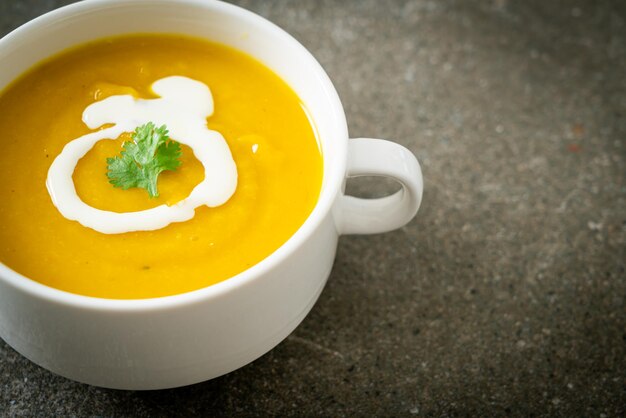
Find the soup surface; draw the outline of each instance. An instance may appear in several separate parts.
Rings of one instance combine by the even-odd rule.
[[[65,52],[36,67],[5,89],[0,96],[0,261],[25,276],[58,289],[89,296],[124,299],[157,297],[177,294],[209,286],[240,273],[271,254],[295,233],[311,212],[317,201],[322,181],[322,157],[314,130],[298,97],[280,78],[254,59],[229,47],[189,38],[155,35],[140,35],[99,41]],[[213,115],[206,119],[208,127],[224,135],[237,167],[238,179],[234,195],[223,205],[212,208],[200,206],[191,220],[171,224],[163,229],[115,234],[101,233],[64,218],[54,205],[46,188],[48,168],[68,142],[91,131],[82,121],[82,113],[88,105],[113,95],[132,95],[138,98],[156,98],[150,87],[156,80],[173,75],[185,76],[202,82],[210,88],[215,108]],[[112,186],[107,179],[107,159],[120,154],[122,143],[131,136],[127,133],[114,140],[100,140],[78,163],[72,175],[78,196],[94,208],[117,212],[139,211],[164,204],[171,205],[185,198],[204,177],[203,167],[189,147],[182,145],[182,165],[175,171],[165,171],[158,178],[159,197],[151,199],[145,189],[123,190]]]

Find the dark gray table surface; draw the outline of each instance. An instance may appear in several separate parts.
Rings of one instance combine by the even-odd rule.
[[[373,236],[341,237],[335,268],[317,305],[296,331],[267,355],[231,374],[194,386],[157,392],[128,392],[101,389],[72,382],[37,367],[0,341],[0,416],[249,416],[280,415],[319,416],[564,416],[614,417],[626,415],[626,6],[620,1],[415,0],[411,1],[250,1],[239,3],[279,24],[309,48],[330,74],[346,108],[351,135],[389,138],[410,148],[420,159],[425,177],[424,201],[418,217],[399,231]],[[26,21],[67,2],[62,0],[0,0],[0,31],[2,35]],[[390,184],[369,179],[350,183],[350,191],[365,196],[378,196],[389,190]]]

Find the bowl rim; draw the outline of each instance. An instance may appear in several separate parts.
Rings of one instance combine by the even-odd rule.
[[[40,283],[21,274],[0,262],[0,280],[18,290],[31,296],[56,304],[82,309],[116,312],[150,311],[173,308],[206,301],[226,295],[259,279],[286,260],[303,245],[308,238],[315,232],[331,211],[344,179],[347,162],[348,129],[344,110],[337,92],[329,77],[321,65],[309,51],[291,35],[274,23],[259,15],[241,7],[216,0],[90,0],[67,5],[48,12],[18,27],[0,39],[0,45],[20,41],[33,33],[57,20],[121,5],[146,5],[152,7],[175,4],[180,7],[194,6],[211,9],[221,13],[235,15],[242,20],[253,21],[265,30],[273,31],[283,42],[295,47],[310,61],[315,77],[331,106],[335,136],[346,140],[333,141],[333,152],[337,158],[334,171],[335,175],[331,177],[322,149],[324,164],[323,173],[324,177],[317,203],[310,214],[296,232],[276,250],[258,263],[235,275],[213,285],[183,293],[159,297],[136,299],[115,299],[81,295],[62,290]],[[77,43],[72,45],[68,49],[83,44]],[[325,142],[320,139],[320,147]],[[44,56],[39,62],[48,58]]]

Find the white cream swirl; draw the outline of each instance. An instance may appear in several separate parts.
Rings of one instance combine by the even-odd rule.
[[[237,185],[237,169],[226,141],[219,132],[208,129],[205,119],[213,113],[214,106],[211,92],[204,83],[181,76],[172,76],[158,80],[152,84],[152,90],[161,98],[153,99],[137,99],[129,95],[112,96],[88,106],[83,113],[83,121],[91,130],[106,124],[114,123],[111,127],[87,134],[69,142],[53,162],[48,172],[46,184],[53,203],[65,218],[77,221],[84,226],[106,234],[115,234],[136,231],[158,230],[174,222],[181,222],[193,218],[196,208],[203,205],[214,207],[224,204],[233,194]],[[171,206],[163,205],[147,210],[121,213],[97,209],[83,202],[77,194],[72,177],[76,164],[98,141],[105,139],[115,139],[125,132],[132,132],[136,127],[152,121],[157,126],[166,125],[171,138],[192,148],[196,157],[203,164],[205,177],[192,191],[188,197]]]

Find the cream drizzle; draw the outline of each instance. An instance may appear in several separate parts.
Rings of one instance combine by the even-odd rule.
[[[224,204],[233,194],[237,185],[237,169],[228,146],[221,133],[207,128],[206,118],[212,115],[214,108],[213,99],[209,88],[201,82],[180,76],[172,76],[158,80],[152,84],[152,90],[161,98],[153,99],[136,99],[130,95],[112,96],[88,106],[83,113],[82,121],[92,130],[107,124],[115,124],[111,127],[84,135],[69,142],[55,159],[49,169],[46,184],[53,203],[65,218],[77,221],[84,226],[106,234],[115,234],[137,231],[157,230],[175,222],[181,222],[194,218],[195,209],[203,205],[214,207]],[[192,148],[196,157],[203,164],[205,177],[192,191],[189,196],[172,206],[162,205],[146,210],[121,213],[97,209],[83,202],[77,194],[72,177],[76,164],[98,141],[105,139],[115,139],[125,132],[129,132],[149,121],[159,126],[166,124],[171,138]]]

